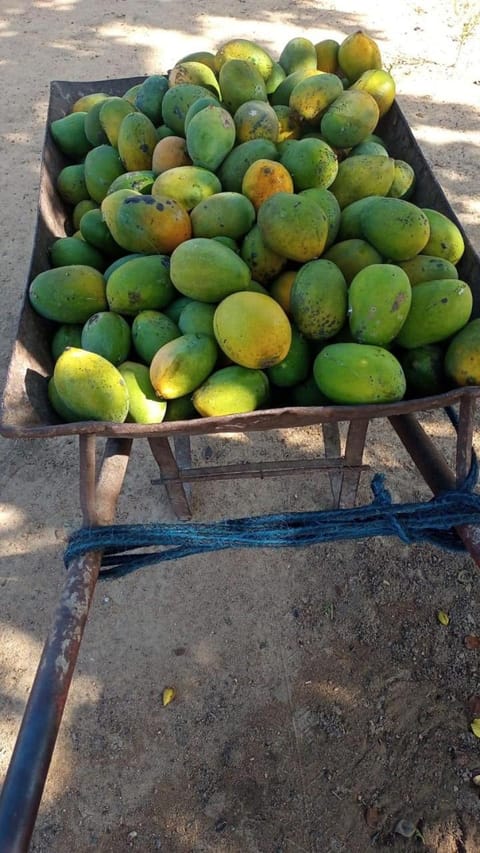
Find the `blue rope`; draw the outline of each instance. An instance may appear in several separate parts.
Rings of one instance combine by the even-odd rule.
[[[371,484],[374,498],[371,504],[347,509],[272,514],[206,523],[172,523],[113,525],[80,529],[71,535],[64,556],[65,566],[90,551],[103,551],[101,577],[121,577],[139,568],[196,554],[235,548],[262,548],[305,547],[326,542],[377,536],[396,536],[406,544],[427,542],[450,551],[465,551],[464,544],[453,528],[461,525],[480,525],[480,495],[472,493],[478,478],[478,460],[472,450],[472,463],[466,478],[457,489],[444,492],[425,503],[392,503],[391,495],[385,487],[383,474],[375,474]],[[124,552],[156,546],[157,550],[128,554]],[[454,410],[446,410],[451,422],[457,427],[457,419]]]

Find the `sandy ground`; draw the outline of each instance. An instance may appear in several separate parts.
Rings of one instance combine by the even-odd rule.
[[[480,693],[478,651],[464,648],[464,635],[480,633],[479,580],[472,560],[425,546],[409,547],[392,538],[319,546],[307,550],[231,552],[195,557],[98,586],[32,842],[34,853],[145,851],[243,853],[360,853],[375,848],[473,853],[480,849],[479,798],[469,779],[480,762],[477,739],[469,732],[468,699]],[[0,3],[2,92],[1,145],[3,167],[1,273],[4,303],[1,314],[2,378],[7,367],[30,256],[50,80],[91,80],[162,72],[190,50],[213,48],[234,35],[255,39],[277,55],[292,35],[340,39],[361,27],[376,39],[397,82],[398,99],[469,237],[480,248],[480,117],[479,0],[433,0],[382,5],[366,2],[206,2],[171,3],[14,0]],[[62,581],[62,554],[67,533],[80,525],[77,440],[1,441],[0,772],[5,771]],[[308,479],[213,484],[192,490],[195,519],[315,508],[328,502],[328,486],[319,475]],[[197,440],[195,458],[225,460],[322,451],[317,429],[267,436]],[[157,472],[145,446],[137,442],[117,514],[121,521],[172,520],[163,489],[150,483]],[[416,500],[430,494],[385,422],[372,426],[366,457],[374,470],[383,470],[395,500]],[[449,448],[449,429],[440,416],[430,416],[427,428]],[[420,829],[411,841],[392,831],[401,817]],[[170,683],[177,688],[177,701],[163,709],[160,694]],[[441,627],[434,616],[440,607],[451,615],[450,626]],[[359,499],[370,500],[367,475]]]

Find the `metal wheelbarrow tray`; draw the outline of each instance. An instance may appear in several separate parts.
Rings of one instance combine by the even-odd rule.
[[[31,439],[79,434],[80,500],[85,526],[113,522],[133,439],[147,438],[174,510],[179,518],[191,517],[185,484],[204,479],[271,476],[322,470],[329,474],[333,499],[338,507],[353,505],[360,476],[364,469],[363,455],[368,425],[371,419],[384,418],[391,424],[433,493],[452,488],[465,477],[471,465],[474,412],[480,386],[455,389],[435,396],[384,405],[289,407],[261,410],[248,414],[146,425],[95,422],[61,423],[47,401],[47,381],[53,369],[49,343],[52,325],[33,311],[28,300],[28,282],[49,266],[48,249],[53,240],[68,233],[70,211],[55,191],[56,176],[67,162],[56,147],[48,129],[52,121],[66,114],[78,98],[96,90],[119,96],[144,77],[86,82],[52,82],[39,188],[39,207],[30,270],[1,404],[0,434],[5,437]],[[0,853],[27,851],[101,562],[100,552],[91,552],[69,563],[64,589],[47,639],[0,799]],[[191,467],[190,440],[197,435],[299,428],[316,424],[323,432],[325,458]],[[480,316],[480,261],[421,151],[397,102],[378,126],[391,156],[409,162],[417,175],[413,203],[443,212],[459,226],[465,239],[465,252],[458,266],[459,277],[469,283],[474,297],[473,317]],[[451,469],[415,415],[452,405],[458,405],[459,423],[457,432],[455,471]],[[480,565],[480,537],[476,526],[457,529],[475,562]],[[96,437],[106,438],[101,468],[96,472]],[[348,422],[347,436],[342,454],[338,423]]]

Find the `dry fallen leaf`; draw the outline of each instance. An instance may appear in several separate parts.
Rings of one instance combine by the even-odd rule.
[[[467,649],[471,650],[475,650],[480,648],[480,637],[476,635],[467,635],[464,639],[464,644]]]
[[[480,718],[478,717],[477,717],[472,720],[470,727],[474,735],[478,738],[480,738]]]
[[[381,811],[375,806],[368,806],[365,811],[365,822],[369,828],[376,829],[381,821]]]
[[[164,707],[171,703],[175,699],[176,695],[175,688],[171,687],[167,687],[163,689],[162,698],[162,703]]]
[[[440,624],[444,626],[448,626],[450,622],[450,618],[448,614],[444,611],[442,610],[438,610],[437,613],[437,619]]]
[[[480,695],[472,695],[469,699],[467,705],[468,710],[470,717],[474,718],[476,717],[480,717]]]

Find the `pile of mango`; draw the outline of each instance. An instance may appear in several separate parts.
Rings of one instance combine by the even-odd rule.
[[[68,161],[57,177],[57,191],[71,210],[71,236],[55,238],[50,248],[51,267],[30,282],[29,295],[33,309],[52,322],[53,374],[47,385],[51,405],[64,421],[92,420],[147,423],[249,412],[269,406],[384,403],[441,393],[450,387],[480,383],[480,320],[472,319],[472,292],[468,283],[459,279],[457,266],[465,247],[459,227],[441,212],[412,203],[416,177],[411,165],[390,155],[376,125],[395,102],[395,81],[383,66],[379,47],[369,35],[359,30],[341,41],[292,38],[276,60],[258,44],[241,38],[228,41],[215,53],[197,52],[182,59],[165,75],[151,75],[119,97],[98,91],[78,99],[68,114],[50,123],[51,136]]]

